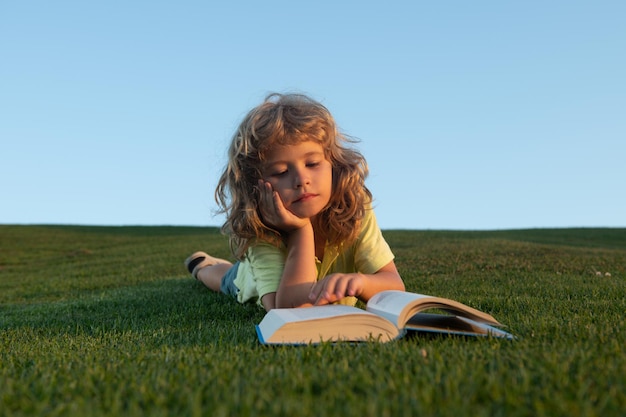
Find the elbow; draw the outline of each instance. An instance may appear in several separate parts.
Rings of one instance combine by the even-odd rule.
[[[397,284],[398,288],[397,289],[401,291],[406,291],[405,285],[403,279],[402,279],[399,274],[397,278],[398,282]]]
[[[290,308],[292,307],[289,299],[282,294],[281,295],[281,291],[280,291],[276,293],[275,304],[274,308]]]
[[[398,274],[397,283],[397,287],[396,289],[400,291],[406,291],[405,285],[404,282],[400,276]]]
[[[307,300],[303,302],[297,298],[286,296],[279,291],[276,295],[275,302],[275,308],[296,308],[309,307],[313,305]]]
[[[295,300],[283,299],[277,298],[275,306],[275,308],[296,308],[309,307],[313,305],[309,302],[302,303],[294,301]]]
[[[279,288],[276,293],[275,302],[275,308],[293,308],[310,307],[312,305],[309,299],[309,293],[310,293],[312,284],[305,283],[288,286],[284,288]]]
[[[269,293],[261,298],[262,304],[266,311],[276,308],[292,308],[309,307],[313,305],[310,303],[298,303],[288,297],[282,296],[282,294],[276,293]]]

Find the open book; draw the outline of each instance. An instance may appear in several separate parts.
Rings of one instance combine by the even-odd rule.
[[[403,337],[407,331],[428,332],[468,336],[488,336],[512,339],[512,335],[496,327],[502,325],[490,315],[455,301],[443,298],[393,290],[380,292],[369,300],[365,310],[355,307],[343,305],[333,305],[298,308],[271,309],[256,327],[258,338],[262,344],[309,344],[330,341],[376,341],[385,342]],[[427,310],[434,310],[438,313],[423,313]]]

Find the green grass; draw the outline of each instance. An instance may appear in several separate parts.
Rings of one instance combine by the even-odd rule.
[[[485,232],[385,231],[408,290],[452,298],[493,314],[518,340],[413,337],[385,344],[346,344],[297,347],[269,347],[258,344],[254,329],[265,313],[254,305],[241,306],[221,295],[211,293],[185,274],[181,261],[198,248],[224,258],[229,255],[226,239],[213,228],[140,227],[0,226],[0,416],[122,416],[144,415],[195,416],[278,415],[301,416],[619,416],[626,412],[626,374],[624,313],[626,309],[626,229],[517,230]]]

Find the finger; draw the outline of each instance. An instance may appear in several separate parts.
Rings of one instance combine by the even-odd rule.
[[[315,304],[319,305],[331,303],[338,301],[345,297],[345,293],[347,284],[347,280],[341,275],[337,275],[333,274],[325,278],[322,289],[319,293],[316,300]]]
[[[315,302],[318,298],[320,293],[323,288],[323,281],[318,281],[312,287],[308,297],[311,302]]]
[[[260,180],[260,184],[261,194],[264,202],[267,207],[272,201],[272,189],[271,184],[262,180]]]
[[[260,194],[259,208],[264,219],[264,220],[268,221],[272,220],[275,209],[274,210],[274,205],[271,188],[270,184],[263,181],[264,180],[259,180],[259,188]]]
[[[273,191],[272,196],[272,204],[274,209],[276,213],[279,217],[280,218],[284,219],[288,217],[290,213],[285,207],[283,202],[278,192],[277,191]]]
[[[322,280],[317,282],[313,287],[310,292],[309,297],[310,301],[315,305],[324,305],[330,302],[326,296],[326,290],[325,288],[327,283],[327,279],[325,278]]]
[[[336,301],[346,297],[346,292],[348,285],[350,281],[349,278],[342,276],[335,280],[334,285],[335,283],[332,293]]]
[[[326,297],[323,292],[315,301],[313,304],[313,305],[318,306],[330,304],[334,302],[335,300],[331,297]]]
[[[354,278],[349,280],[345,293],[346,296],[352,296],[357,297],[361,294],[363,289],[363,285],[362,281],[358,278]]]

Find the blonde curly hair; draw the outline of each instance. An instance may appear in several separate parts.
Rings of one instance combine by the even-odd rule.
[[[365,185],[368,169],[367,162],[360,152],[348,145],[357,141],[339,132],[333,117],[325,106],[303,94],[282,94],[274,93],[267,96],[263,103],[253,109],[244,117],[232,139],[228,154],[228,163],[220,178],[215,193],[215,197],[221,212],[226,214],[226,220],[221,231],[229,236],[231,249],[236,259],[242,259],[250,245],[255,241],[263,241],[279,246],[287,236],[265,225],[258,210],[259,200],[258,180],[262,178],[261,168],[269,150],[275,145],[290,145],[312,140],[322,145],[327,159],[331,162],[333,183],[330,202],[315,218],[314,228],[321,231],[329,243],[337,245],[352,243],[358,236],[361,222],[372,199],[371,193]]]

